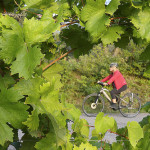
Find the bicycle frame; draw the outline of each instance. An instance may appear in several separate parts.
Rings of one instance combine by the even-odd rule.
[[[106,92],[106,91],[109,92],[111,92],[107,89],[102,87],[99,94],[103,94],[110,103],[111,101],[111,99]]]

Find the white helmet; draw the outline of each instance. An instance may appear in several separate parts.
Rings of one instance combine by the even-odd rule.
[[[111,63],[110,66],[111,67],[115,66],[117,68],[118,67],[118,63]]]

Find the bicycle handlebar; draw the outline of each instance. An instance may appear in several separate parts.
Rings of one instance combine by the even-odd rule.
[[[104,82],[96,82],[99,84],[103,86],[104,86]]]

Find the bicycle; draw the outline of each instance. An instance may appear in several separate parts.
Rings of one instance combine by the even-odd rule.
[[[103,82],[99,82],[98,85],[99,83],[102,87],[99,93],[94,93],[87,96],[85,98],[83,101],[82,107],[83,111],[87,116],[92,117],[92,116],[95,117],[98,113],[103,111],[104,109],[104,103],[105,105],[104,98],[100,95],[103,95],[111,104],[111,99],[107,93],[107,92],[111,92],[108,89],[104,88],[103,87]],[[122,97],[121,98],[119,93],[119,95],[116,95],[117,99],[118,110],[119,110],[121,114],[125,117],[134,117],[138,115],[140,111],[141,107],[141,103],[140,99],[137,94],[133,93],[127,93]]]

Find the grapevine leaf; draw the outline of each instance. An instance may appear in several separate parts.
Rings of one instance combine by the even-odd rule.
[[[150,112],[150,101],[148,102],[142,106],[142,109],[146,111],[146,112]]]
[[[88,38],[88,33],[83,29],[80,27],[76,25],[71,25],[73,26],[69,26],[69,29],[66,29],[62,30],[62,32],[60,36],[62,40],[66,42],[67,46],[71,46],[72,49],[76,49],[74,51],[74,55],[75,57],[79,57],[79,55],[83,55],[88,53],[91,48],[92,50],[93,44],[91,43],[90,42]]]
[[[81,114],[81,111],[74,106],[75,105],[68,103],[66,103],[64,104],[66,109],[62,112],[65,114],[65,115],[67,119],[74,120],[78,120]]]
[[[33,18],[29,20],[25,18],[23,25],[23,29],[25,38],[25,42],[28,44],[32,45],[37,43],[38,42],[43,42],[47,40],[55,30],[57,30],[59,26],[58,27],[58,23],[56,24],[54,19],[51,18],[53,17],[49,17],[49,18],[42,18],[41,20],[37,20],[34,18]],[[45,17],[47,15],[43,16]]]
[[[16,61],[13,62],[11,68],[12,74],[20,73],[19,74],[20,77],[24,76],[25,80],[26,79],[30,78],[33,73],[34,68],[41,63],[40,62],[40,61],[43,56],[44,56],[40,51],[40,50],[37,46],[33,46],[35,47],[29,49],[29,52],[25,50],[18,54],[17,57]]]
[[[38,142],[36,143],[35,148],[38,150],[42,150],[40,149],[47,150],[57,150],[58,146],[60,146],[64,144],[65,144],[65,143],[67,139],[66,134],[66,130],[63,128],[59,128],[59,127],[55,120],[53,116],[49,114],[50,115],[48,115],[52,123],[50,127],[51,130],[50,131],[46,136],[46,138],[44,138]],[[43,144],[45,145],[43,149]]]
[[[106,12],[107,13],[111,15],[113,15],[113,14],[117,9],[120,3],[120,0],[111,0],[111,2],[107,5]]]
[[[75,145],[73,149],[74,150],[97,150],[97,147],[95,146],[93,146],[89,143],[81,143],[79,147],[78,147]]]
[[[76,5],[73,5],[73,9],[78,17],[80,17],[81,13],[79,9]]]
[[[5,88],[7,88],[13,85],[14,83],[15,85],[15,81],[11,76],[7,75],[6,74],[3,78],[0,74],[0,89]]]
[[[39,118],[36,110],[33,110],[32,113],[32,115],[29,115],[29,117],[26,122],[22,123],[28,126],[29,130],[34,131],[38,129],[39,125]]]
[[[57,79],[56,82],[56,84],[55,85],[59,88],[63,87],[62,86],[61,81],[60,83],[61,76],[62,75],[58,74],[64,70],[62,66],[59,64],[54,64],[54,65],[50,67],[46,70],[44,71],[42,75],[50,82],[54,79],[53,78]]]
[[[72,126],[73,131],[80,135],[84,136],[86,138],[90,137],[89,136],[89,126],[87,125],[89,125],[87,121],[84,119],[80,119],[76,120]]]
[[[114,118],[111,117],[110,119],[108,116],[104,116],[104,113],[99,113],[96,118],[95,123],[95,128],[97,133],[99,133],[103,134],[107,132],[107,130],[112,129],[114,129],[114,126],[116,126]]]
[[[123,147],[121,143],[113,143],[112,146],[112,150],[117,150],[115,149],[119,150],[123,150]]]
[[[21,144],[21,148],[18,150],[28,150],[26,149],[31,150],[36,150],[34,147],[36,142],[39,141],[34,137],[33,137],[30,135],[26,133],[27,134],[24,134],[21,140],[24,142]]]
[[[27,30],[27,25],[32,27],[32,25],[30,24],[25,24],[25,27],[24,32],[22,28],[16,20],[8,16],[4,16],[0,18],[0,22],[6,27],[2,30],[2,40],[0,44],[1,45],[0,47],[2,50],[0,51],[1,57],[4,61],[8,64],[12,63],[11,70],[12,70],[12,74],[19,73],[19,76],[22,77],[22,76],[26,79],[31,77],[34,71],[35,67],[39,64],[40,64],[40,60],[44,55],[41,54],[40,50],[41,49],[36,46],[31,47],[31,44],[33,44],[39,40],[38,42],[40,42],[40,40],[35,33],[30,31],[31,30]],[[36,39],[35,41],[30,43],[26,37],[26,35],[24,40],[24,33],[26,33],[26,32],[30,32],[36,35],[32,36],[33,40],[34,38]],[[28,34],[29,38],[31,35],[32,34]],[[34,27],[34,23],[32,23]],[[27,22],[27,21],[28,20],[24,21]],[[40,36],[40,34],[37,35]]]
[[[150,135],[149,132],[145,132],[144,137],[145,138],[143,138],[138,142],[137,147],[140,149],[145,150],[149,150],[150,146],[150,141],[149,143],[150,139]]]
[[[27,95],[31,96],[34,95],[34,96],[38,93],[40,92],[40,84],[41,86],[44,82],[42,78],[38,77],[34,78],[32,78],[27,80],[23,79],[19,79],[21,80],[16,84],[15,83],[14,89],[20,93],[22,95]]]
[[[143,131],[139,124],[137,122],[133,121],[131,122],[129,122],[127,123],[128,135],[131,145],[135,148],[138,141],[142,138],[143,138]]]
[[[115,46],[117,47],[124,48],[125,49],[129,42],[130,41],[128,36],[127,36],[123,34],[121,37],[121,39],[118,39],[118,42],[115,42]]]
[[[26,6],[24,7],[23,8],[23,9],[32,8],[37,8],[42,9],[50,7],[52,2],[54,1],[52,0],[22,0],[25,2]]]
[[[90,33],[93,38],[97,40],[98,39],[99,39],[102,33],[106,30],[106,26],[109,25],[110,21],[108,16],[105,13],[105,0],[95,0],[97,1],[91,0],[87,0],[87,3],[83,9],[82,8],[81,15],[81,19],[86,22],[87,22],[85,28]]]
[[[24,43],[23,39],[23,35],[21,27],[18,22],[14,19],[6,15],[5,17],[3,16],[0,17],[0,24],[1,22],[3,26],[5,26],[6,27],[2,29],[2,36],[0,42],[0,47],[2,50],[0,51],[0,55],[2,59],[4,59],[5,62],[9,64],[14,60],[18,52],[19,52],[24,48],[23,41]],[[12,30],[9,29],[11,28]]]
[[[0,121],[1,127],[0,129],[2,129],[1,134],[6,134],[3,136],[1,136],[0,144],[4,144],[4,141],[9,140],[12,138],[12,133],[11,129],[7,126],[5,125],[8,121],[13,127],[17,128],[21,128],[22,126],[22,122],[25,121],[28,115],[27,111],[26,111],[28,108],[29,107],[21,103],[18,103],[18,99],[19,100],[24,97],[23,96],[19,94],[19,92],[13,89],[15,88],[6,89],[4,87],[1,91],[0,96]],[[5,130],[2,128],[5,127]]]
[[[0,145],[2,145],[3,146],[6,141],[10,141],[13,142],[13,133],[11,128],[7,125],[6,124],[6,123],[1,122],[1,119],[0,121]]]
[[[139,13],[137,13],[133,16],[131,17],[131,21],[138,30],[142,38],[145,38],[149,43],[150,39],[150,31],[149,33],[150,25],[150,10],[149,8],[145,8],[145,9],[142,10],[144,11],[139,11]],[[146,16],[148,17],[145,17]]]
[[[142,9],[143,2],[141,1],[143,0],[131,0],[132,6],[136,8]]]
[[[11,89],[6,90],[8,89],[3,89],[1,93],[0,94],[0,98],[1,102],[0,100],[1,105],[0,114],[6,114],[1,116],[1,120],[7,122],[11,123],[13,126],[17,128],[21,127],[22,123],[21,122],[26,120],[26,118],[28,114],[26,111],[28,108],[29,107],[21,103],[16,102],[22,98],[24,97],[18,93],[18,92],[13,89],[15,88],[9,88]]]
[[[104,33],[101,37],[101,39],[104,45],[111,44],[116,41],[120,38],[121,38],[120,35],[121,34],[125,33],[124,32],[123,28],[119,26],[111,26],[113,27],[109,27],[107,31],[105,32]]]

